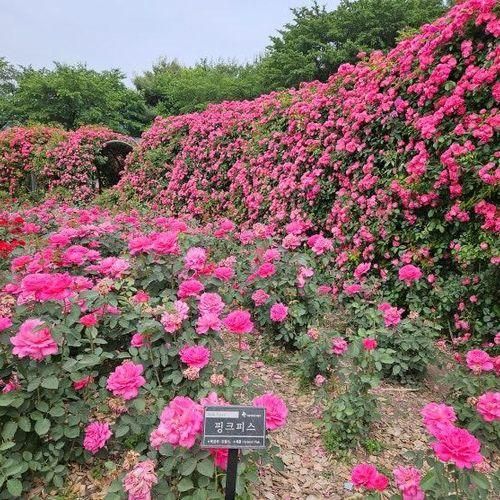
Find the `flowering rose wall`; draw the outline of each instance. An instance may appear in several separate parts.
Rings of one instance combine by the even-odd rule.
[[[443,18],[423,27],[416,36],[403,40],[387,55],[377,52],[362,57],[357,65],[344,64],[326,83],[314,82],[302,85],[300,89],[265,95],[253,101],[229,102],[211,106],[204,112],[166,118],[158,117],[134,153],[129,156],[120,187],[173,212],[195,214],[208,221],[222,213],[238,222],[268,221],[280,227],[290,223],[289,232],[304,232],[310,228],[321,231],[334,242],[340,283],[359,278],[351,274],[360,263],[369,268],[362,278],[381,277],[386,289],[404,306],[410,299],[403,290],[396,290],[398,272],[403,266],[415,266],[438,296],[425,292],[429,307],[467,338],[472,328],[485,333],[493,328],[491,308],[496,269],[499,262],[496,234],[500,229],[500,219],[494,199],[500,177],[498,144],[500,85],[498,74],[500,60],[498,7],[494,0],[470,0],[458,3]]]
[[[61,195],[65,189],[69,197],[77,201],[89,200],[95,193],[94,183],[99,164],[105,161],[100,152],[107,141],[126,138],[104,127],[87,126],[71,131],[45,126],[34,126],[32,127],[13,127],[0,132],[0,192],[5,192],[11,195],[18,196],[37,189],[49,193],[56,189]]]

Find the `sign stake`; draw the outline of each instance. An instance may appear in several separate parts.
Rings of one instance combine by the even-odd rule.
[[[228,461],[226,477],[225,500],[235,500],[236,483],[237,477],[238,458],[239,450],[235,448],[230,448],[228,456]]]

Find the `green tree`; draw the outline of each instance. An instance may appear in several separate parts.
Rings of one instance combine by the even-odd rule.
[[[35,122],[49,124],[60,124],[69,130],[85,124],[100,124],[122,133],[138,135],[152,117],[140,95],[132,89],[126,87],[123,81],[124,75],[120,70],[115,69],[99,72],[88,68],[84,65],[70,65],[55,63],[54,70],[45,69],[37,70],[30,67],[24,68],[17,78],[18,86],[11,99],[16,119],[22,122]]]
[[[337,9],[330,12],[316,3],[311,7],[292,9],[294,19],[283,27],[278,36],[271,37],[271,42],[258,68],[262,87],[271,90],[295,86],[303,81],[318,80],[325,81],[343,62],[355,62],[358,52],[378,49],[386,50],[395,46],[400,32],[418,28],[423,24],[433,21],[445,11],[448,4],[445,0],[342,0]]]
[[[173,60],[160,59],[150,70],[134,79],[134,84],[145,100],[148,105],[153,106],[158,114],[167,115],[178,114],[202,110],[210,103],[220,102],[226,100],[238,100],[256,97],[262,91],[258,87],[257,75],[252,64],[242,65],[231,62],[222,61],[212,62],[203,59],[192,67],[186,67]]]
[[[16,89],[16,79],[18,75],[17,69],[4,58],[0,56],[0,129],[9,123],[11,119],[12,106],[11,105],[11,99]]]

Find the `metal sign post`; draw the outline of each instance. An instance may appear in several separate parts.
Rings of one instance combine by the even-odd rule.
[[[209,406],[205,408],[202,441],[200,445],[204,448],[221,448],[229,450],[226,477],[226,483],[225,500],[234,500],[235,497],[239,449],[265,449],[266,442],[265,409],[247,406]]]

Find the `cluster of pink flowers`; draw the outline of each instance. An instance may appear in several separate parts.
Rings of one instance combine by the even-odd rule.
[[[404,311],[403,309],[391,306],[389,303],[385,302],[378,305],[378,310],[383,313],[384,322],[386,327],[396,326],[400,323],[402,315]]]
[[[358,464],[353,469],[351,473],[351,480],[355,487],[362,488],[374,491],[383,491],[387,488],[389,481],[387,477],[379,472],[376,467],[370,464]]]
[[[125,476],[123,482],[124,489],[128,494],[128,500],[151,500],[151,488],[159,481],[155,472],[155,463],[151,460],[146,460],[135,465]]]

